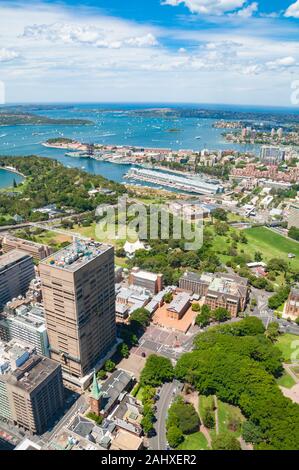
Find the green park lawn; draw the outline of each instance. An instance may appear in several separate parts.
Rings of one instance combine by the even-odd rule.
[[[229,223],[242,222],[250,222],[250,220],[243,216],[241,216],[238,214],[230,212],[228,212],[228,221]]]
[[[38,243],[48,244],[49,245],[55,245],[61,243],[67,242],[71,242],[72,238],[66,234],[66,235],[51,231],[45,231],[40,234],[35,236]]]
[[[127,268],[128,265],[127,264],[126,258],[123,258],[115,256],[115,263],[118,267]]]
[[[85,237],[94,239],[100,241],[104,243],[109,243],[116,246],[123,246],[125,240],[118,239],[117,226],[115,229],[115,225],[111,223],[101,229],[101,224],[96,224],[95,222],[86,227],[82,226],[74,225],[73,229],[69,230],[72,232],[76,232]],[[131,229],[128,229],[128,238],[130,242],[135,242],[138,237],[135,231]]]
[[[251,257],[253,259],[256,252],[261,252],[263,255],[263,260],[268,261],[273,258],[280,258],[288,262],[291,267],[299,269],[299,243],[286,238],[265,227],[253,227],[242,231],[247,237],[248,243],[246,244],[238,243],[238,251],[244,250],[244,253]],[[219,256],[222,262],[225,262],[231,259],[231,257],[223,253],[232,243],[230,236],[234,231],[238,235],[242,230],[231,227],[227,235],[220,236],[215,234],[213,228],[209,226],[209,230],[213,235],[213,244],[212,248]],[[292,259],[287,258],[289,253],[293,253],[296,257]]]
[[[234,420],[239,423],[238,429],[234,433],[237,438],[241,435],[241,424],[245,419],[242,414],[239,408],[231,405],[227,403],[223,402],[218,399],[218,415],[219,429],[219,433],[233,432],[234,431],[228,427],[230,427],[230,423]]]
[[[189,435],[185,435],[185,438],[183,442],[178,448],[180,450],[190,450],[188,451],[195,450],[207,450],[209,449],[207,440],[206,439],[203,433],[199,432],[197,432]]]
[[[96,223],[94,223],[87,227],[86,227],[75,225],[74,225],[73,229],[67,229],[68,231],[73,232],[79,233],[81,235],[88,238],[92,238],[95,239],[96,237],[95,229],[96,227]]]
[[[244,232],[248,240],[248,244],[243,246],[245,252],[252,256],[258,251],[262,253],[265,260],[277,257],[277,258],[281,258],[290,263],[290,267],[299,268],[299,243],[296,242],[282,236],[265,227],[255,227],[253,228],[245,229]],[[295,254],[297,258],[291,259],[287,258],[289,253]]]
[[[214,399],[212,395],[208,396],[200,395],[199,398],[199,413],[201,417],[203,416],[206,409],[207,408],[213,408],[214,406]]]
[[[137,393],[136,398],[137,400],[142,401],[143,395],[143,389],[144,388],[140,387]]]
[[[276,344],[276,345],[280,350],[282,352],[283,358],[284,361],[289,363],[292,362],[291,357],[291,355],[295,352],[299,350],[299,336],[290,334],[284,334],[279,337],[279,338]],[[297,354],[297,361],[299,358],[299,354]]]
[[[294,379],[286,372],[284,372],[282,376],[276,380],[276,383],[280,386],[287,388],[292,388],[295,384],[296,383]]]
[[[14,218],[13,217],[7,214],[3,214],[2,216],[1,214],[1,218],[6,221],[10,221]]]
[[[36,234],[33,232],[34,241],[37,243],[44,244],[51,246],[57,249],[61,243],[71,243],[72,239],[72,238],[69,234],[64,235],[64,234],[49,230],[45,230],[40,233]],[[23,234],[23,230],[20,230],[15,233],[16,236],[25,239],[25,237],[21,235]]]

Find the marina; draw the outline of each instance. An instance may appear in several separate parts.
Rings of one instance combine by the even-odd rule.
[[[99,174],[118,183],[126,183],[125,176],[133,165],[138,167],[138,162],[132,162],[131,158],[117,157],[115,152],[103,156],[99,150],[92,158],[86,149],[55,148],[45,143],[46,139],[54,139],[59,136],[79,142],[92,143],[101,146],[127,146],[139,149],[151,149],[157,145],[160,149],[170,149],[174,152],[180,149],[191,149],[198,152],[204,148],[213,149],[250,151],[255,153],[259,153],[260,146],[249,145],[227,144],[222,135],[223,130],[214,128],[215,119],[209,118],[187,117],[174,119],[161,116],[141,116],[130,114],[130,110],[140,108],[145,109],[148,105],[140,104],[125,104],[120,105],[112,104],[105,104],[104,109],[102,104],[78,104],[64,107],[39,109],[39,114],[45,117],[67,119],[76,118],[91,119],[95,124],[91,126],[76,125],[72,126],[56,125],[40,125],[6,126],[0,141],[0,155],[37,155],[55,159],[67,167],[84,167],[86,171],[92,174]],[[0,177],[0,187],[7,187],[12,185],[14,179],[3,173]],[[175,133],[165,131],[173,127],[181,129],[179,141],[174,137]],[[156,187],[154,183],[139,179],[138,184]],[[34,111],[28,105],[27,112]]]

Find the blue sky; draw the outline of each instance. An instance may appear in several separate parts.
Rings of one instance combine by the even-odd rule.
[[[255,104],[290,106],[291,86],[299,77],[299,0],[263,0],[257,1],[233,0],[110,0],[11,1],[1,0],[0,5],[0,79],[5,83],[7,102],[63,102],[74,101],[173,102]]]

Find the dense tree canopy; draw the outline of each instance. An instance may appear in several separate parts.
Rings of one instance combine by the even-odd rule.
[[[176,448],[184,441],[184,437],[182,432],[176,425],[169,427],[167,431],[167,439],[169,444],[172,448]]]
[[[232,325],[220,326],[198,336],[195,341],[195,350],[182,356],[178,361],[175,371],[178,378],[195,386],[199,393],[208,395],[215,394],[223,401],[239,406],[244,415],[256,427],[255,431],[262,435],[261,441],[256,448],[284,450],[289,449],[299,449],[299,407],[283,396],[273,377],[282,373],[281,357],[276,347],[261,332],[264,326],[256,319],[249,318]]]
[[[0,215],[13,215],[18,214],[25,218],[30,220],[39,217],[38,221],[42,219],[43,215],[37,213],[33,214],[32,209],[42,207],[49,204],[55,204],[59,208],[63,207],[75,209],[77,212],[90,211],[94,210],[99,204],[103,203],[116,201],[116,194],[121,194],[125,192],[125,188],[118,184],[107,180],[103,177],[99,175],[93,175],[76,168],[67,168],[57,161],[52,159],[35,156],[30,156],[26,157],[0,157],[0,166],[12,166],[27,177],[24,183],[21,187],[23,189],[12,197],[4,192],[0,194]],[[96,187],[103,187],[108,188],[117,193],[113,196],[99,193],[96,197],[90,198],[88,194],[89,190]]]
[[[198,431],[200,423],[199,417],[193,405],[189,403],[185,403],[182,397],[178,396],[175,400],[171,406],[168,411],[168,416],[166,425],[168,429],[169,428],[176,426],[180,429],[183,434],[190,434]]]
[[[150,322],[151,315],[149,311],[143,307],[136,309],[130,316],[130,324],[133,331],[137,331],[145,329],[149,324]]]
[[[171,363],[170,359],[161,356],[153,355],[148,356],[145,366],[141,372],[140,383],[143,385],[149,385],[154,387],[159,386],[163,383],[172,380],[174,374],[173,367]]]
[[[276,309],[280,307],[287,299],[289,295],[290,289],[289,285],[285,287],[281,287],[274,295],[269,298],[268,303],[269,308],[274,309]]]
[[[299,241],[299,229],[295,227],[291,227],[288,232],[288,236],[293,239],[297,241]]]
[[[237,450],[241,450],[241,447],[239,442],[236,438],[232,433],[218,433],[220,434],[216,435],[212,442],[212,449],[215,450],[226,450],[230,451]]]

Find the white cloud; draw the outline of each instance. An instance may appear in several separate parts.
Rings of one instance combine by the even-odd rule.
[[[9,62],[19,57],[19,53],[14,50],[4,48],[0,48],[0,62]]]
[[[106,28],[102,26],[88,25],[79,25],[72,23],[57,23],[53,24],[38,24],[26,26],[24,30],[23,37],[25,38],[44,39],[51,42],[60,42],[66,44],[89,45],[101,48],[141,47],[150,47],[158,45],[158,41],[152,33],[148,33],[141,36],[126,36],[125,32]]]
[[[209,42],[202,45],[198,50],[191,53],[180,51],[172,54],[160,51],[159,53],[152,57],[150,61],[143,64],[142,69],[162,72],[171,71],[180,71],[186,74],[191,71],[214,72],[238,75],[247,75],[274,74],[286,72],[291,73],[295,68],[299,67],[299,61],[291,56],[287,56],[273,57],[273,60],[268,60],[266,55],[259,55],[258,51],[262,49],[262,45],[258,43],[255,45],[256,51],[251,48],[248,51],[248,45],[244,43],[231,41],[221,41],[217,42]]]
[[[197,13],[205,15],[220,15],[231,12],[240,8],[242,8],[245,4],[247,0],[164,0],[161,5],[166,5],[177,6],[183,4],[193,13]]]
[[[245,66],[241,68],[240,67],[240,72],[245,75],[258,75],[263,72],[263,69],[261,65],[257,64],[253,64],[251,65]]]
[[[260,17],[265,18],[279,18],[284,12],[283,10],[278,12],[265,13],[261,12],[260,15]]]
[[[299,18],[299,0],[298,0],[293,4],[292,3],[286,11],[285,14],[286,17],[290,17]]]
[[[8,100],[21,101],[62,101],[144,101],[145,97],[150,101],[231,101],[252,99],[246,94],[242,95],[242,90],[253,89],[254,102],[283,100],[287,103],[291,74],[299,68],[299,41],[296,27],[283,21],[274,26],[272,21],[255,17],[248,21],[239,21],[237,16],[226,18],[213,18],[213,24],[208,28],[170,28],[135,22],[105,15],[99,10],[83,9],[79,12],[54,4],[26,4],[17,8],[0,1],[0,16],[1,20],[0,43],[6,52],[0,52],[1,70],[0,79],[7,83]],[[214,8],[221,2],[216,0],[211,0],[205,4]],[[265,83],[271,83],[271,90],[265,91]],[[167,0],[176,5],[178,0]],[[280,89],[287,92],[278,93]]]
[[[258,11],[258,3],[256,2],[251,3],[251,4],[236,12],[234,15],[244,18],[249,18],[255,13]]]
[[[296,60],[294,57],[290,56],[285,56],[287,57],[280,58],[273,61],[268,61],[266,64],[267,68],[271,70],[282,70],[288,68],[293,67],[298,65]]]
[[[299,64],[294,57],[286,56],[272,61],[268,61],[264,63],[253,64],[240,68],[241,73],[248,75],[258,75],[263,73],[272,72],[277,72],[282,73],[291,69],[299,66]]]
[[[146,35],[138,37],[134,37],[128,38],[124,40],[124,44],[129,46],[136,47],[148,47],[157,46],[158,42],[156,38],[150,33],[146,34]]]

